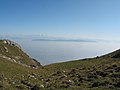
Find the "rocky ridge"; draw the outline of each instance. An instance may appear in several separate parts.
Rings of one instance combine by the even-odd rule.
[[[10,40],[3,39],[5,40],[0,40],[0,46],[1,44],[0,51],[0,58],[2,58],[10,61],[21,65],[23,66],[35,68],[36,68],[36,69],[40,66],[42,65],[38,62],[36,61],[38,60],[33,59],[27,55],[27,54],[23,52],[20,45]]]

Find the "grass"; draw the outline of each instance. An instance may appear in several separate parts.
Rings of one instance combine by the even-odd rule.
[[[52,64],[41,67],[37,68],[39,69],[34,69],[30,67],[26,67],[16,63],[10,61],[5,59],[5,58],[0,57],[0,90],[2,89],[7,90],[120,90],[120,50],[118,50],[116,51],[111,53],[103,56],[91,58],[87,58],[82,60],[76,60],[67,62],[59,63]],[[1,41],[0,43],[0,54],[1,54],[8,57],[17,56],[21,56],[21,59],[19,60],[28,65],[33,64],[35,64],[30,58],[27,54],[25,54],[22,50],[15,46],[11,46],[4,44]],[[6,52],[5,48],[3,47],[7,47],[9,52]]]

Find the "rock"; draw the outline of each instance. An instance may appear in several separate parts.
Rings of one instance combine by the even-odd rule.
[[[37,59],[31,58],[36,64],[38,66],[42,67],[42,65],[40,64],[41,63],[36,60]]]
[[[60,85],[61,88],[67,88],[71,85],[65,84]]]
[[[100,86],[100,83],[98,82],[94,82],[91,87],[96,87]]]
[[[23,80],[22,79],[21,83],[29,87],[33,87],[30,83],[30,82]]]
[[[111,77],[116,78],[120,78],[120,74],[112,74]]]
[[[117,67],[117,65],[115,64],[113,65],[111,66],[113,67]]]
[[[49,78],[46,80],[44,81],[48,82],[51,80]]]
[[[99,77],[96,75],[89,75],[88,78],[92,78],[95,79]]]
[[[117,82],[115,85],[115,86],[120,88],[120,82]]]
[[[56,75],[59,75],[63,73],[60,71],[55,72],[58,74]]]
[[[78,82],[77,86],[81,86],[80,82],[79,84]]]
[[[96,71],[96,75],[98,75],[104,77],[108,75],[108,73],[101,71]]]
[[[44,88],[44,85],[40,85],[41,88]]]
[[[24,90],[25,88],[25,86],[21,85],[17,85],[16,88],[20,90]]]
[[[62,72],[65,73],[67,71],[63,70]]]
[[[30,65],[31,68],[37,69],[38,67],[34,65]]]
[[[19,48],[20,50],[21,48],[22,47],[18,44],[12,41],[5,39],[3,41],[4,44],[7,44],[11,46],[15,46]]]
[[[32,87],[31,90],[40,90],[40,87],[37,85],[36,85]]]
[[[62,81],[62,84],[70,84],[68,85],[72,84],[72,81],[71,80],[66,80]]]
[[[120,72],[120,67],[116,67],[115,70],[115,72]]]
[[[4,46],[5,52],[8,52],[8,48]]]

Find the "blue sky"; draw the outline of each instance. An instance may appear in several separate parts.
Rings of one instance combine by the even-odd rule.
[[[18,35],[22,34],[27,35],[35,35],[44,34],[53,35],[58,35],[78,37],[90,38],[107,39],[120,39],[120,0],[0,0],[0,34],[4,35],[5,34],[14,34]]]

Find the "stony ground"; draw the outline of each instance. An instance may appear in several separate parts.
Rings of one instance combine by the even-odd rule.
[[[71,62],[58,63],[45,66],[41,66],[37,68],[34,68],[34,66],[28,67],[25,66],[21,64],[11,61],[11,59],[15,59],[16,60],[20,58],[14,58],[10,56],[12,55],[16,55],[16,53],[14,51],[18,50],[20,53],[21,57],[25,56],[24,57],[23,61],[27,66],[33,63],[26,60],[26,58],[29,59],[30,57],[28,56],[16,47],[12,45],[13,46],[5,45],[4,47],[3,42],[0,47],[0,90],[120,90],[120,50],[118,50],[109,54],[102,56],[98,56],[94,58],[88,58],[81,60],[69,61]],[[12,52],[10,55],[9,52]],[[24,59],[27,61],[24,62]],[[9,56],[10,58],[10,59],[8,58]],[[21,59],[20,59],[21,61],[23,60]]]
[[[4,88],[6,90],[119,90],[120,88],[120,60],[118,59],[114,61],[111,60],[109,63],[105,62],[107,63],[100,65],[102,64],[96,64],[91,66],[91,64],[84,67],[85,66],[77,66],[69,68],[71,69],[65,68],[64,65],[62,70],[62,66],[60,69],[59,66],[57,64],[43,67],[41,70],[37,70],[33,72],[34,71],[27,71],[26,74],[21,74],[19,73],[15,75],[13,73],[13,76],[8,78],[9,77],[4,74],[1,74],[0,77],[0,88]],[[53,67],[53,69],[51,71],[49,67]],[[53,66],[57,67],[55,69]],[[68,65],[67,63],[66,65]],[[42,72],[40,71],[42,70]]]

